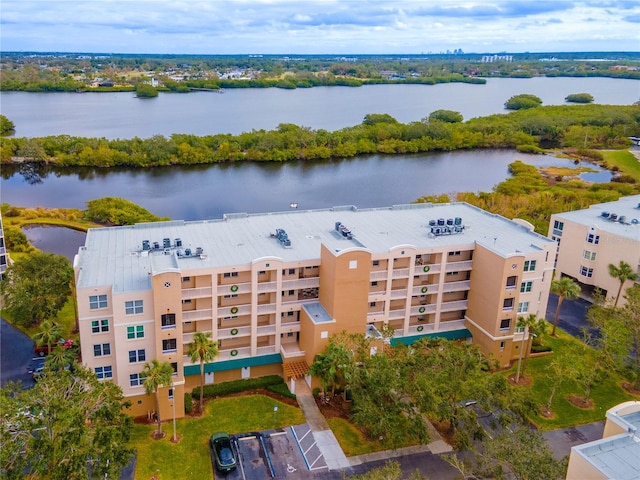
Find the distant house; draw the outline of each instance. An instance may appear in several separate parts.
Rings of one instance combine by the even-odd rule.
[[[114,82],[110,81],[105,81],[98,83],[98,86],[101,87],[112,87],[114,86]]]

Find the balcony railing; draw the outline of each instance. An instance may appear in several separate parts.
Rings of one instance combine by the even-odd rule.
[[[444,293],[456,291],[464,291],[470,289],[470,280],[460,281],[445,283],[442,290]]]
[[[413,270],[413,274],[416,275],[433,274],[441,272],[441,264],[425,264],[427,265],[414,266]]]
[[[375,281],[386,280],[387,276],[387,271],[385,270],[381,270],[383,271],[372,271],[370,274],[370,281]]]
[[[272,292],[276,291],[277,283],[274,281],[269,281],[271,282],[266,282],[258,283],[257,290],[258,293]]]
[[[473,261],[471,260],[466,260],[468,261],[452,262],[448,263],[446,266],[446,272],[463,271],[470,270],[472,269]]]
[[[447,302],[443,302],[441,305],[441,311],[444,312],[460,310],[466,310],[468,301],[466,300],[456,300],[458,301]]]
[[[409,275],[409,268],[402,268],[398,269],[394,269],[392,275],[392,279],[399,278],[407,278]]]
[[[402,299],[407,297],[408,291],[406,288],[401,288],[403,289],[399,289],[391,290],[391,293],[390,298],[393,299]]]
[[[203,309],[201,310],[191,310],[182,312],[182,316],[183,322],[202,320],[212,319],[212,309]]]
[[[199,287],[197,288],[189,288],[181,290],[182,298],[183,300],[190,299],[212,297],[212,287]]]
[[[293,280],[286,280],[282,282],[282,286],[283,290],[299,289],[310,288],[318,288],[320,283],[319,277],[311,277],[307,278],[300,278]]]

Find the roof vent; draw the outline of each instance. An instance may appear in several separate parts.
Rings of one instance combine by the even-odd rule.
[[[175,238],[175,246],[178,247],[182,247],[182,242],[181,238]]]
[[[618,218],[618,222],[624,224],[626,223],[626,216],[622,215]]]
[[[344,237],[350,240],[353,239],[353,235],[351,231],[344,225],[340,222],[335,222],[335,230],[341,234]]]
[[[464,231],[465,227],[462,222],[462,217],[456,217],[454,218],[433,220],[433,219],[428,222],[431,236],[449,235],[461,233]]]
[[[291,243],[285,230],[279,228],[275,230],[275,234],[271,234],[271,236],[276,238],[280,242],[282,246],[286,247],[290,247]]]
[[[604,211],[602,212],[601,213],[601,217],[605,218],[609,218],[610,214],[609,212]]]
[[[163,248],[165,248],[166,249],[171,247],[171,243],[170,238],[164,238],[163,241]]]
[[[160,249],[160,247],[159,242],[153,242],[153,249]]]
[[[150,241],[148,240],[143,240],[142,243],[142,247],[143,251],[147,251],[151,249]]]
[[[610,220],[612,221],[616,221],[618,217],[619,216],[615,213],[611,213],[609,217]]]

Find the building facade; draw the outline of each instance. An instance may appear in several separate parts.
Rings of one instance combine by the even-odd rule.
[[[2,222],[2,217],[0,214],[0,280],[4,279],[4,274],[9,264],[9,259],[8,252],[6,248],[3,225]]]
[[[607,298],[616,298],[621,283],[609,274],[608,264],[619,265],[620,260],[629,264],[634,272],[640,273],[640,195],[622,197],[618,201],[592,205],[587,209],[555,214],[550,217],[549,236],[558,242],[556,269],[556,277],[568,276],[578,281],[587,293],[598,287]],[[631,281],[624,284],[625,289],[633,286]],[[620,296],[619,305],[624,304],[624,295]]]
[[[183,410],[183,394],[199,385],[199,364],[192,364],[186,353],[195,332],[209,332],[219,345],[220,355],[205,367],[207,383],[278,374],[287,380],[306,375],[308,367],[327,344],[331,335],[343,331],[378,336],[383,324],[394,328],[392,343],[410,343],[427,335],[456,339],[471,339],[505,366],[518,357],[526,332],[516,332],[518,315],[545,314],[556,246],[555,242],[533,232],[530,225],[490,214],[463,202],[443,205],[421,204],[372,209],[349,207],[279,213],[226,215],[220,220],[187,222],[174,221],[90,230],[74,261],[83,363],[94,369],[99,378],[116,381],[132,404],[131,415],[149,415],[154,408],[154,399],[145,395],[140,374],[145,363],[157,359],[174,365],[174,387],[162,389],[162,417],[169,415],[173,396],[179,416]]]

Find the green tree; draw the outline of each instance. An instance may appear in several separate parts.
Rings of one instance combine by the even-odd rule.
[[[551,284],[551,292],[558,295],[558,301],[555,313],[552,332],[551,331],[551,336],[555,336],[558,323],[560,310],[564,299],[575,299],[580,295],[581,289],[579,285],[572,279],[568,277],[562,277],[560,280],[554,279]]]
[[[574,94],[571,94],[564,98],[566,102],[575,103],[591,103],[594,101],[594,97],[590,94],[586,93],[578,93]]]
[[[52,345],[56,344],[62,338],[63,332],[61,327],[51,319],[43,321],[40,325],[39,330],[34,334],[33,338],[37,346],[47,346],[47,353],[51,353],[52,349]]]
[[[533,108],[542,105],[542,100],[538,97],[534,95],[530,94],[519,94],[511,97],[505,104],[505,108],[509,110],[517,110]]]
[[[203,396],[205,379],[204,362],[212,362],[217,356],[219,352],[217,342],[210,338],[210,333],[196,332],[193,337],[193,341],[188,344],[188,354],[192,362],[198,361],[200,364],[200,393],[199,410],[201,414],[203,410]]]
[[[511,427],[503,429],[500,433],[483,442],[479,458],[479,472],[493,471],[497,478],[502,478],[506,474],[517,480],[551,480],[564,479],[566,472],[566,463],[555,459],[551,450],[540,432],[527,426],[515,425]]]
[[[0,399],[4,419],[0,423],[0,468],[3,478],[14,479],[30,478],[70,480],[92,478],[117,478],[122,468],[130,461],[133,451],[128,445],[132,424],[132,418],[123,411],[123,396],[120,387],[109,381],[100,382],[94,372],[76,364],[73,371],[50,371],[42,375],[34,387],[28,390],[2,389]]]
[[[156,417],[158,429],[157,434],[158,438],[162,436],[162,430],[160,410],[160,405],[159,388],[170,386],[172,382],[173,368],[169,362],[160,362],[156,359],[153,359],[151,363],[152,364],[146,363],[141,374],[144,378],[144,382],[143,384],[146,392],[149,396],[152,392],[155,396],[156,410]]]
[[[15,124],[4,115],[0,115],[0,136],[3,136],[13,134],[15,131]]]
[[[46,319],[55,317],[65,304],[71,292],[70,283],[73,278],[73,269],[69,261],[64,256],[48,253],[36,252],[28,256],[20,258],[6,270],[5,277],[0,283],[0,292],[4,298],[4,306],[18,324],[27,327],[39,324]]]
[[[463,121],[463,115],[456,111],[440,109],[430,113],[428,119],[430,121],[440,121],[448,123],[457,123]]]
[[[158,96],[158,92],[156,88],[149,84],[143,83],[138,83],[135,88],[136,96],[139,98],[153,98]]]
[[[638,274],[634,272],[631,266],[627,263],[621,260],[617,266],[614,264],[609,264],[608,268],[610,276],[617,279],[620,283],[617,294],[615,299],[614,306],[618,306],[618,302],[622,292],[623,287],[626,281],[634,281],[638,279]]]
[[[521,373],[524,378],[525,375],[526,365],[531,351],[533,340],[545,333],[547,324],[546,319],[538,318],[536,314],[530,314],[526,317],[519,317],[516,326],[528,332],[528,337],[524,353],[521,352],[518,364],[518,368],[516,376],[516,385],[519,381]],[[522,357],[524,354],[524,359],[521,363]],[[522,362],[522,370],[520,368]]]

